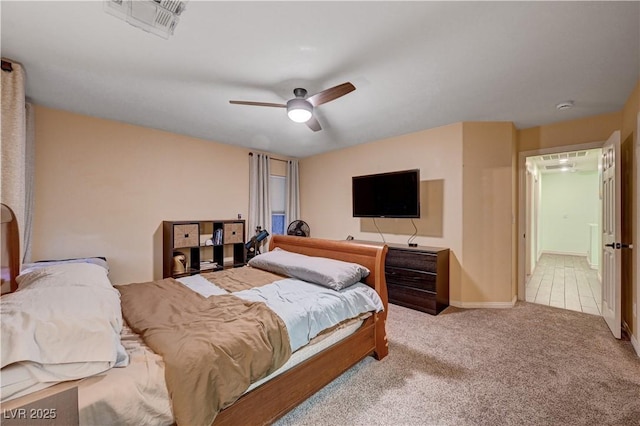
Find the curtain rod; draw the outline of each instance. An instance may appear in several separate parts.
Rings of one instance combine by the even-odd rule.
[[[284,162],[288,162],[291,160],[285,160],[272,157],[269,158],[272,160]],[[253,152],[249,152],[249,156],[253,156]]]
[[[2,60],[1,63],[1,69],[4,71],[8,72],[12,72],[13,70],[12,63],[4,60]]]

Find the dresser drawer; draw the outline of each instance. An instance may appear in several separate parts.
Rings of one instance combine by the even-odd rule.
[[[422,271],[433,272],[434,274],[437,270],[437,254],[423,252],[412,250],[403,250],[395,249],[393,250],[389,250],[386,257],[385,266],[388,267],[394,267],[407,268]]]
[[[388,284],[388,298],[390,303],[399,305],[429,313],[434,315],[438,313],[438,306],[435,293],[403,286]]]
[[[389,266],[385,268],[385,277],[388,284],[393,284],[406,286],[434,292],[436,291],[436,273],[424,272],[410,269],[398,268]]]

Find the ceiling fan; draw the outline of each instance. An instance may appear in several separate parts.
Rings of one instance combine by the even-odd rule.
[[[325,90],[306,98],[307,90],[303,88],[295,88],[293,92],[296,97],[291,99],[285,104],[245,101],[241,101],[229,100],[231,104],[285,108],[290,119],[295,122],[302,123],[306,123],[309,128],[314,131],[320,131],[321,127],[318,121],[313,115],[314,108],[325,103],[332,101],[345,95],[355,90],[355,86],[351,82],[347,82]]]

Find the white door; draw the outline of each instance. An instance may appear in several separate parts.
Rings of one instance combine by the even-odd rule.
[[[617,338],[621,338],[621,256],[620,252],[621,244],[621,223],[620,154],[620,131],[615,131],[603,146],[602,168],[603,210],[603,247],[602,296],[602,314],[613,334]]]

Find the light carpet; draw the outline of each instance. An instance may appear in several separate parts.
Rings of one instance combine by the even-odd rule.
[[[387,326],[390,355],[381,361],[366,358],[278,421],[276,425],[629,425],[640,425],[640,361],[629,341],[617,341],[612,335],[602,317],[519,301],[513,309],[461,309],[449,307],[437,317],[390,304]]]

